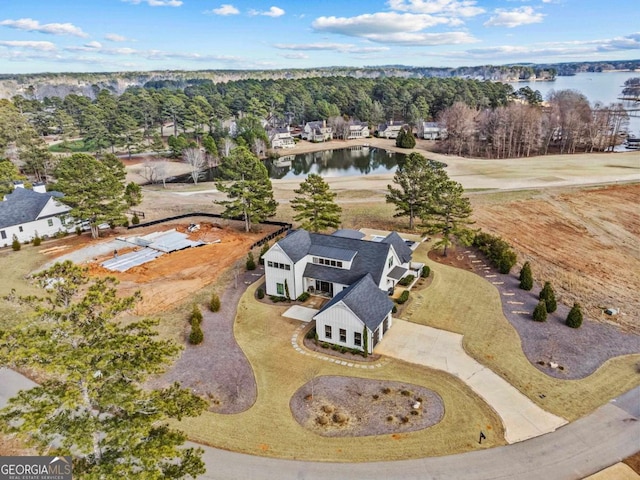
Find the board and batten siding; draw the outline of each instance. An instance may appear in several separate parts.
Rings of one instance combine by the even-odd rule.
[[[356,349],[363,350],[364,338],[362,338],[362,346],[357,346],[354,342],[354,333],[362,334],[365,327],[362,321],[342,302],[339,302],[330,308],[320,313],[315,316],[316,324],[316,331],[320,341]],[[372,350],[372,332],[367,328],[369,343],[369,354]],[[346,341],[341,343],[340,339],[340,329],[346,330]],[[326,331],[325,326],[330,326],[332,330],[332,334],[331,338],[327,338],[325,334]]]
[[[284,296],[286,293],[278,293],[277,284],[285,285],[285,280],[289,290],[289,296],[293,299],[297,298],[301,292],[297,292],[298,288],[296,288],[297,283],[295,276],[295,266],[292,261],[277,244],[274,244],[263,257],[264,261],[266,290],[266,295],[280,296]],[[273,267],[269,267],[269,262],[281,264],[289,265],[290,270]]]
[[[16,225],[0,229],[0,246],[5,247],[11,245],[14,233],[20,243],[29,242],[33,240],[37,234],[40,238],[47,237],[53,237],[60,231],[67,231],[67,227],[62,223],[59,217],[51,217],[37,220],[19,225]]]

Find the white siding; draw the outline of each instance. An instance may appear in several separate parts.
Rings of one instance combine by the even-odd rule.
[[[30,241],[37,235],[42,238],[46,236],[51,237],[55,236],[60,231],[67,231],[67,229],[58,217],[50,217],[52,218],[38,220],[20,225],[17,225],[0,229],[0,232],[4,232],[6,238],[2,238],[2,233],[0,233],[0,247],[10,246],[13,240],[13,235],[15,234],[20,242],[22,243]],[[51,221],[52,226],[49,226],[49,221]],[[22,232],[20,231],[20,227],[22,228]]]
[[[60,203],[53,198],[50,198],[43,208],[42,211],[38,214],[38,218],[47,217],[54,215],[60,215],[66,213],[70,211],[70,207]]]
[[[393,268],[397,266],[401,266],[401,262],[394,249],[390,246],[388,250],[383,271],[380,281],[379,288],[385,292],[393,286],[393,282],[389,282],[387,277],[389,273]],[[389,266],[389,259],[393,257],[393,262],[391,266]]]
[[[266,295],[280,295],[277,290],[277,283],[285,285],[285,279],[289,290],[290,298],[295,299],[300,293],[296,287],[295,268],[291,260],[277,244],[268,249],[270,250],[263,256],[265,269],[265,273]],[[269,262],[289,265],[290,270],[280,269],[282,268],[269,267]]]
[[[354,333],[362,334],[365,327],[362,321],[342,302],[339,302],[327,310],[318,314],[314,317],[316,321],[316,330],[319,340],[325,342],[338,345],[362,350],[364,345],[364,338],[362,338],[362,346],[356,346],[354,342]],[[328,339],[325,335],[325,326],[331,326],[332,332],[332,338]],[[368,341],[370,353],[372,348],[372,333],[368,328]],[[340,329],[346,330],[346,342],[340,341]]]

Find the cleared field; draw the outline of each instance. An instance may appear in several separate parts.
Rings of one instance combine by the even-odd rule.
[[[551,281],[561,301],[570,306],[576,301],[582,304],[590,318],[614,322],[635,333],[640,333],[640,274],[640,243],[640,184],[593,188],[504,194],[473,195],[474,217],[477,226],[503,237],[518,251],[521,264],[530,260],[536,282]],[[603,308],[616,307],[622,312],[613,318],[603,314]]]

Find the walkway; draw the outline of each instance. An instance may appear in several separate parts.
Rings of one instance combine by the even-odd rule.
[[[502,378],[467,355],[462,346],[462,335],[400,320],[394,320],[394,325],[385,336],[384,340],[375,348],[375,353],[445,371],[463,380],[496,411],[501,418],[505,428],[505,438],[511,444],[552,432],[566,423],[566,420],[549,413],[539,407]]]

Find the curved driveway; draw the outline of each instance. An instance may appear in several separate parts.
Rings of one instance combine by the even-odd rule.
[[[199,478],[217,480],[341,480],[347,478],[357,478],[371,480],[412,479],[429,480],[484,480],[495,479],[524,480],[546,478],[556,480],[580,479],[603,469],[640,450],[640,386],[630,391],[598,409],[586,417],[560,428],[554,432],[511,445],[450,456],[391,462],[348,464],[290,461],[246,455],[203,446],[207,473]],[[0,408],[20,389],[29,388],[35,384],[16,372],[1,367],[0,372]]]

